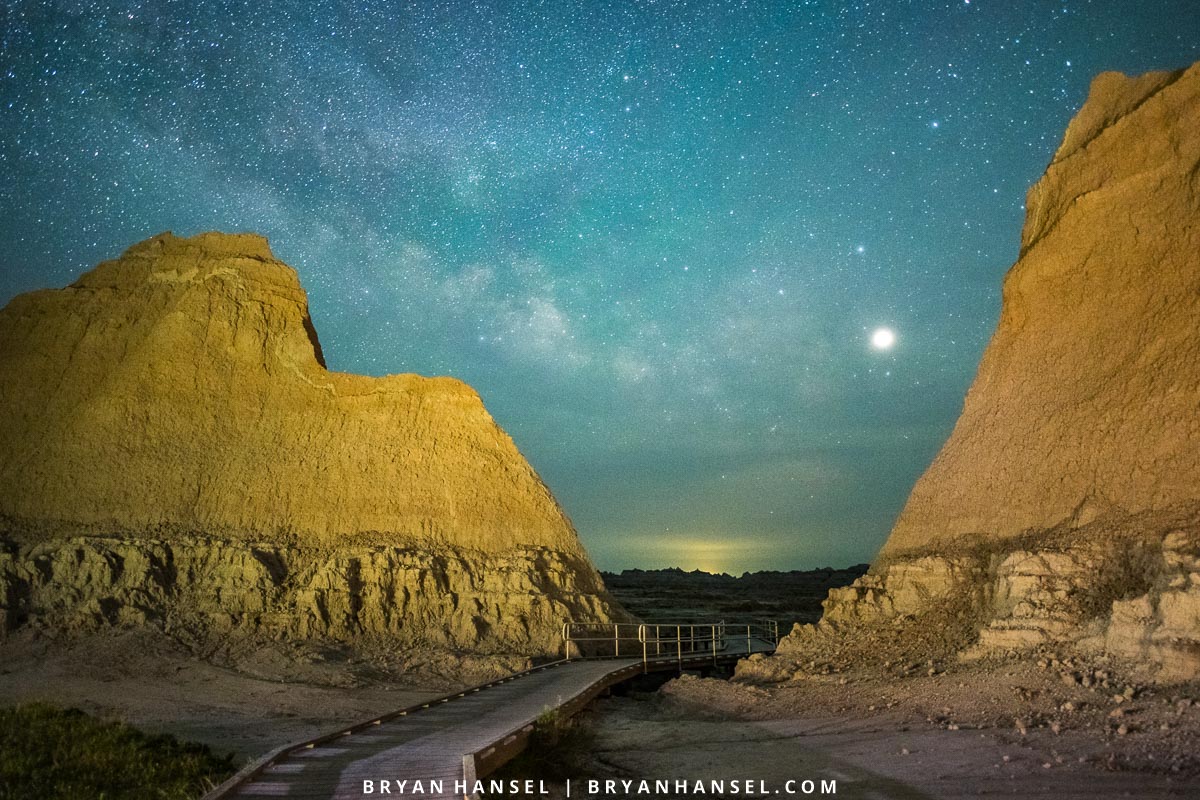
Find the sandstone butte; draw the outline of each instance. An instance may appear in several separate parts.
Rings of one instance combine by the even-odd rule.
[[[950,438],[916,485],[870,573],[850,588],[830,592],[822,625],[837,628],[913,615],[950,600],[962,603],[981,620],[976,652],[1068,644],[1130,656],[1158,666],[1160,678],[1200,677],[1200,67],[1199,63],[1187,69],[1132,77],[1110,72],[1099,75],[1043,176],[1028,192],[1019,258],[1004,279],[1000,319]],[[797,629],[796,638],[814,635],[812,627]]]
[[[0,314],[0,514],[5,528],[0,563],[0,632],[28,623],[76,628],[147,624],[200,632],[264,634],[277,638],[382,636],[417,646],[530,654],[555,652],[562,621],[622,619],[561,507],[472,389],[458,380],[406,374],[375,378],[327,370],[297,272],[274,257],[264,237],[207,233],[183,239],[166,232],[138,244],[63,288],[16,296]]]

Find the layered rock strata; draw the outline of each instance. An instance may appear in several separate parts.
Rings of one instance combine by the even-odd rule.
[[[1005,278],[1000,319],[951,436],[914,489],[870,574],[827,598],[825,625],[843,625],[917,614],[942,601],[967,599],[979,618],[981,648],[1018,648],[1051,641],[1086,643],[1160,664],[1164,675],[1200,677],[1200,336],[1200,64],[1186,70],[1131,78],[1111,72],[1099,76],[1041,180],[1029,192],[1019,260]]]
[[[0,596],[9,628],[30,617],[80,625],[168,621],[297,637],[378,634],[429,645],[536,652],[552,650],[563,619],[605,620],[623,613],[612,605],[570,522],[549,491],[471,388],[454,379],[399,375],[375,378],[327,370],[296,272],[275,258],[261,236],[210,233],[183,239],[167,233],[140,243],[66,287],[18,296],[0,314],[0,508],[8,550],[0,559]]]
[[[375,545],[348,545],[327,550],[182,537],[166,540],[94,537],[77,537],[16,547],[0,555],[0,626],[12,629],[24,624],[58,631],[87,632],[110,626],[154,625],[189,642],[202,642],[214,636],[260,637],[285,640],[315,639],[351,642],[364,637],[386,639],[409,648],[431,648],[480,653],[556,653],[561,645],[559,629],[566,618],[607,619],[613,612],[600,585],[590,579],[587,564],[546,548],[526,547],[490,555],[450,549],[437,551]]]

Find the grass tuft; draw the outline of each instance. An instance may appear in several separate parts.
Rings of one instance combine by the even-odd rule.
[[[193,800],[234,772],[233,756],[217,757],[207,746],[181,742],[169,735],[148,735],[124,723],[103,721],[75,709],[60,709],[44,704],[32,704],[0,709],[0,800],[53,800],[57,798],[90,798],[94,800]]]
[[[527,749],[487,778],[501,780],[543,780],[560,784],[583,773],[595,744],[594,730],[580,717],[563,717],[557,709],[546,709],[537,718]]]

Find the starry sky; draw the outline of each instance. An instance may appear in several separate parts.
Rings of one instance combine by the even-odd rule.
[[[716,571],[804,568],[868,561],[881,545],[911,486],[948,435],[998,314],[1001,279],[1017,255],[1025,189],[1042,173],[1095,72],[1179,68],[1200,58],[1200,18],[1194,0],[809,0],[576,0],[273,2],[3,0],[0,11],[0,303],[21,291],[66,284],[88,267],[159,231],[250,230],[267,235],[277,256],[299,269],[330,368],[353,372],[449,374],[469,382],[555,492],[601,568],[681,566]],[[896,334],[888,350],[870,344],[880,326]]]

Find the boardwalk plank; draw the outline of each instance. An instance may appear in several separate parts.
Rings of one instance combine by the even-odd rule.
[[[438,797],[460,797],[453,792],[454,781],[463,779],[463,754],[480,752],[503,742],[514,732],[534,723],[543,712],[557,709],[588,693],[599,682],[606,683],[641,673],[641,669],[631,670],[627,676],[617,675],[626,669],[644,666],[640,659],[579,660],[507,679],[481,690],[458,693],[447,701],[425,704],[418,710],[308,748],[301,747],[277,759],[256,778],[205,799],[283,797],[293,800],[339,800],[363,797],[363,780],[391,780],[391,797],[418,796],[426,800]],[[429,780],[442,780],[448,793],[410,792],[414,780],[421,780],[427,790]],[[667,658],[650,666],[653,670],[672,669],[678,662]],[[756,650],[771,650],[771,643],[757,642]],[[396,785],[402,779],[410,782],[402,792]]]

